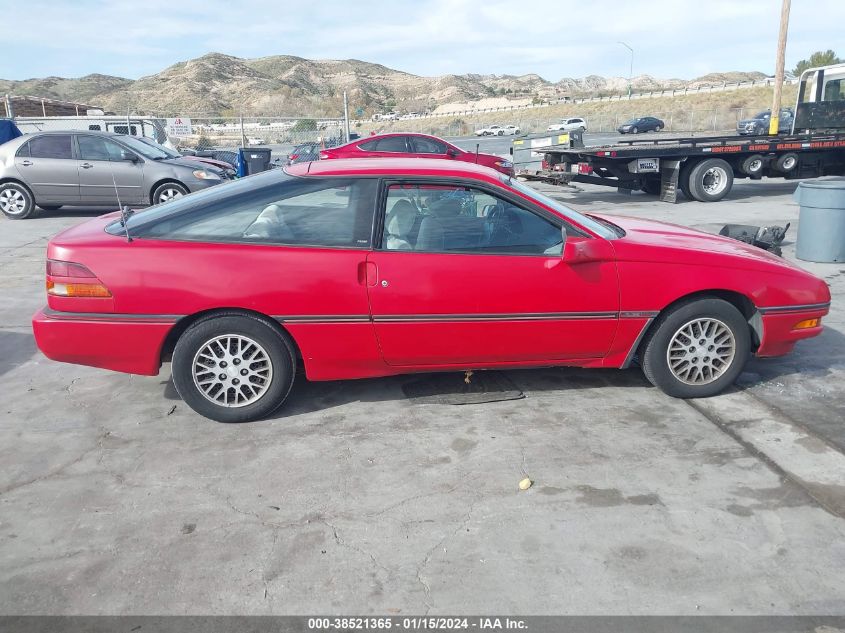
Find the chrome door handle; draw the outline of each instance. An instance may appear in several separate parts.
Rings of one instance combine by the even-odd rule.
[[[80,166],[85,169],[89,169],[93,167],[93,165],[89,163],[84,163]]]
[[[21,164],[23,166],[30,166],[33,164],[32,162],[28,160],[24,160]]]

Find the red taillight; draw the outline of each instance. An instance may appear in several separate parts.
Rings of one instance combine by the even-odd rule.
[[[47,260],[46,273],[47,273],[46,288],[49,295],[60,297],[95,298],[107,298],[112,296],[110,292],[100,280],[85,266],[77,263],[54,260]]]

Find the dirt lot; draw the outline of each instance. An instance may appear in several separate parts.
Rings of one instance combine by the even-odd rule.
[[[333,383],[297,383],[290,403],[271,420],[229,427],[200,418],[179,401],[165,367],[159,378],[136,377],[51,362],[36,352],[28,318],[43,302],[44,248],[49,237],[95,213],[63,210],[22,222],[0,221],[0,463],[0,614],[297,614],[319,613],[682,614],[845,614],[845,392],[845,287],[842,264],[802,264],[831,282],[834,305],[824,336],[802,344],[786,359],[750,362],[737,391],[704,401],[674,401],[648,385],[639,371],[554,369],[506,372],[498,377],[509,386],[503,401],[463,405],[426,403],[406,396],[420,376]],[[653,217],[716,232],[724,222],[779,224],[798,220],[791,183],[737,183],[728,201],[665,205],[650,197],[587,187],[582,192],[554,191],[577,208]],[[516,484],[527,475],[536,483],[520,493]]]

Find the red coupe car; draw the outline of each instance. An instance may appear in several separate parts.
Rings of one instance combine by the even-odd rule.
[[[356,140],[337,147],[321,150],[319,154],[319,159],[352,158],[435,158],[473,163],[489,167],[510,176],[514,175],[514,167],[510,159],[490,154],[470,152],[459,148],[437,137],[414,133],[392,133],[372,136]]]
[[[285,401],[299,367],[310,380],[335,380],[417,372],[543,366],[628,367],[636,358],[650,381],[674,397],[702,397],[717,393],[732,383],[750,355],[775,356],[790,352],[796,341],[818,335],[831,298],[825,282],[767,252],[730,239],[648,220],[582,215],[497,171],[456,160],[324,160],[274,170],[192,194],[131,215],[115,213],[85,222],[51,239],[47,251],[47,306],[32,318],[37,345],[50,359],[151,376],[170,360],[174,384],[184,401],[203,416],[229,422],[253,420],[271,414]]]

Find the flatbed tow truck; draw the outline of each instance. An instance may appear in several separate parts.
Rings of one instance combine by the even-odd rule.
[[[764,178],[804,179],[830,175],[845,175],[845,64],[810,69],[802,73],[792,130],[787,135],[656,138],[620,141],[614,145],[595,147],[548,147],[535,150],[543,153],[543,169],[538,172],[519,175],[530,179],[562,184],[576,182],[612,186],[624,191],[640,190],[660,196],[663,201],[676,202],[678,188],[690,199],[706,202],[721,201],[730,191],[735,178],[759,179]]]

